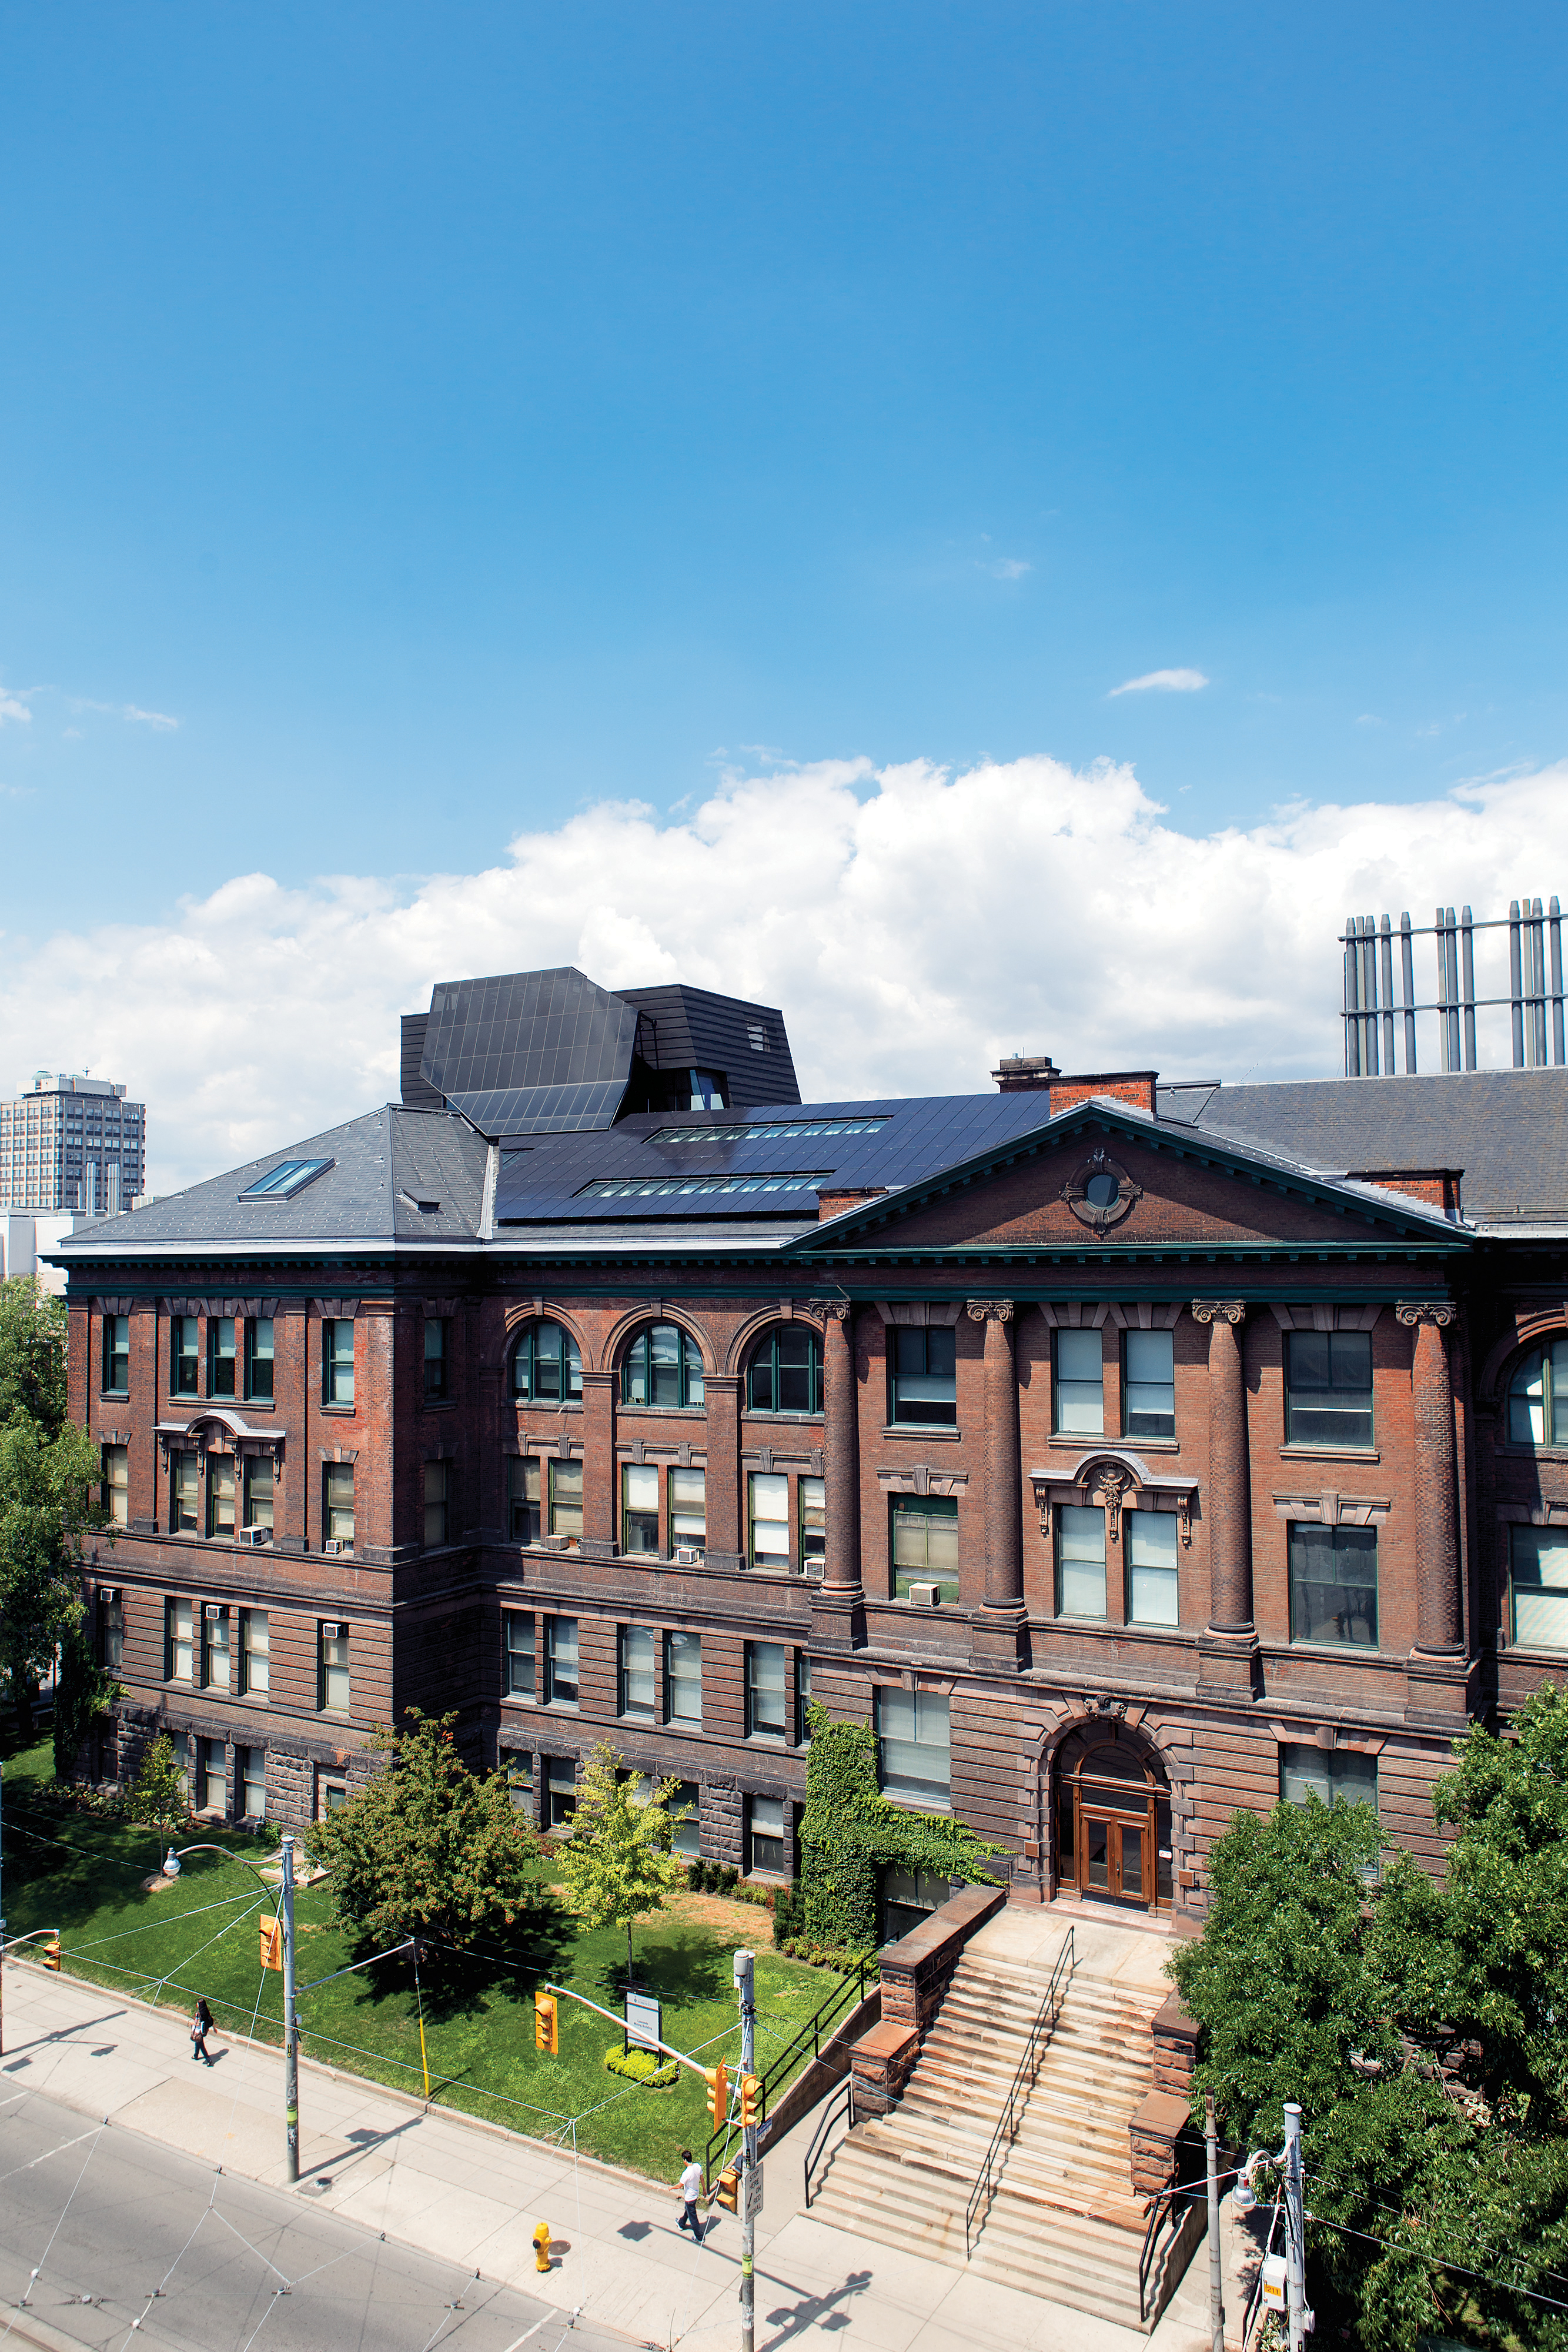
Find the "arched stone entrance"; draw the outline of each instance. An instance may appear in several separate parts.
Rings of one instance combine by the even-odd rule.
[[[1151,1914],[1169,1912],[1173,1897],[1173,1841],[1169,1782],[1158,1755],[1150,1743],[1113,1717],[1100,1717],[1079,1725],[1058,1745],[1051,1762],[1057,1890],[1124,1909],[1139,1908]]]

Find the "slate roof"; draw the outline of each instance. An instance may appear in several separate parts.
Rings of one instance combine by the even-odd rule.
[[[1568,1069],[1545,1068],[1283,1082],[1196,1089],[1157,1089],[1158,1116],[1269,1151],[1319,1171],[1461,1170],[1461,1214],[1482,1229],[1568,1228]]]

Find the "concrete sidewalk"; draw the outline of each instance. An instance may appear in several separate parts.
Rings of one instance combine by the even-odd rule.
[[[693,2352],[734,2352],[737,2335],[739,2222],[723,2212],[700,2250],[675,2229],[680,2209],[674,2189],[558,2149],[304,2061],[300,2067],[301,2182],[298,2193],[389,2237],[525,2290],[647,2346]],[[871,2352],[994,2352],[998,2343],[1028,2352],[1208,2352],[1204,2249],[1152,2338],[923,2258],[842,2232],[803,2209],[801,2166],[811,2126],[800,2123],[766,2163],[767,2208],[757,2227],[757,2352],[777,2352],[815,2334],[849,2337]],[[212,2039],[220,2062],[211,2072],[193,2064],[184,2018],[19,1961],[5,1966],[5,2087],[35,2087],[63,2104],[266,2184],[284,2186],[282,2058],[278,2050]],[[549,2222],[559,2256],[548,2277],[537,2274],[530,2233],[538,2218]]]

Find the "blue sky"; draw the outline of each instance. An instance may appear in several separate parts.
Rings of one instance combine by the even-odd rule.
[[[695,805],[726,767],[832,759],[1125,761],[1184,829],[1249,824],[1290,800],[1429,801],[1459,781],[1547,764],[1563,752],[1564,19],[1560,8],[1020,5],[534,6],[103,6],[5,8],[0,184],[10,232],[0,249],[0,923],[19,952],[54,923],[157,922],[183,898],[258,867],[281,881],[476,867],[605,796]],[[1191,691],[1115,687],[1169,669],[1207,679]]]

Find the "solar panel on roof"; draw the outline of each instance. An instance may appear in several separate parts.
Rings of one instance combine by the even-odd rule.
[[[789,1191],[812,1191],[830,1180],[832,1171],[812,1171],[701,1175],[671,1178],[634,1176],[618,1179],[595,1180],[580,1189],[576,1198],[614,1199]]]
[[[659,1130],[647,1139],[654,1145],[697,1142],[728,1142],[873,1133],[888,1124],[890,1115],[883,1114],[862,1118],[831,1118],[813,1120],[768,1119],[732,1125],[695,1128],[667,1127]]]

